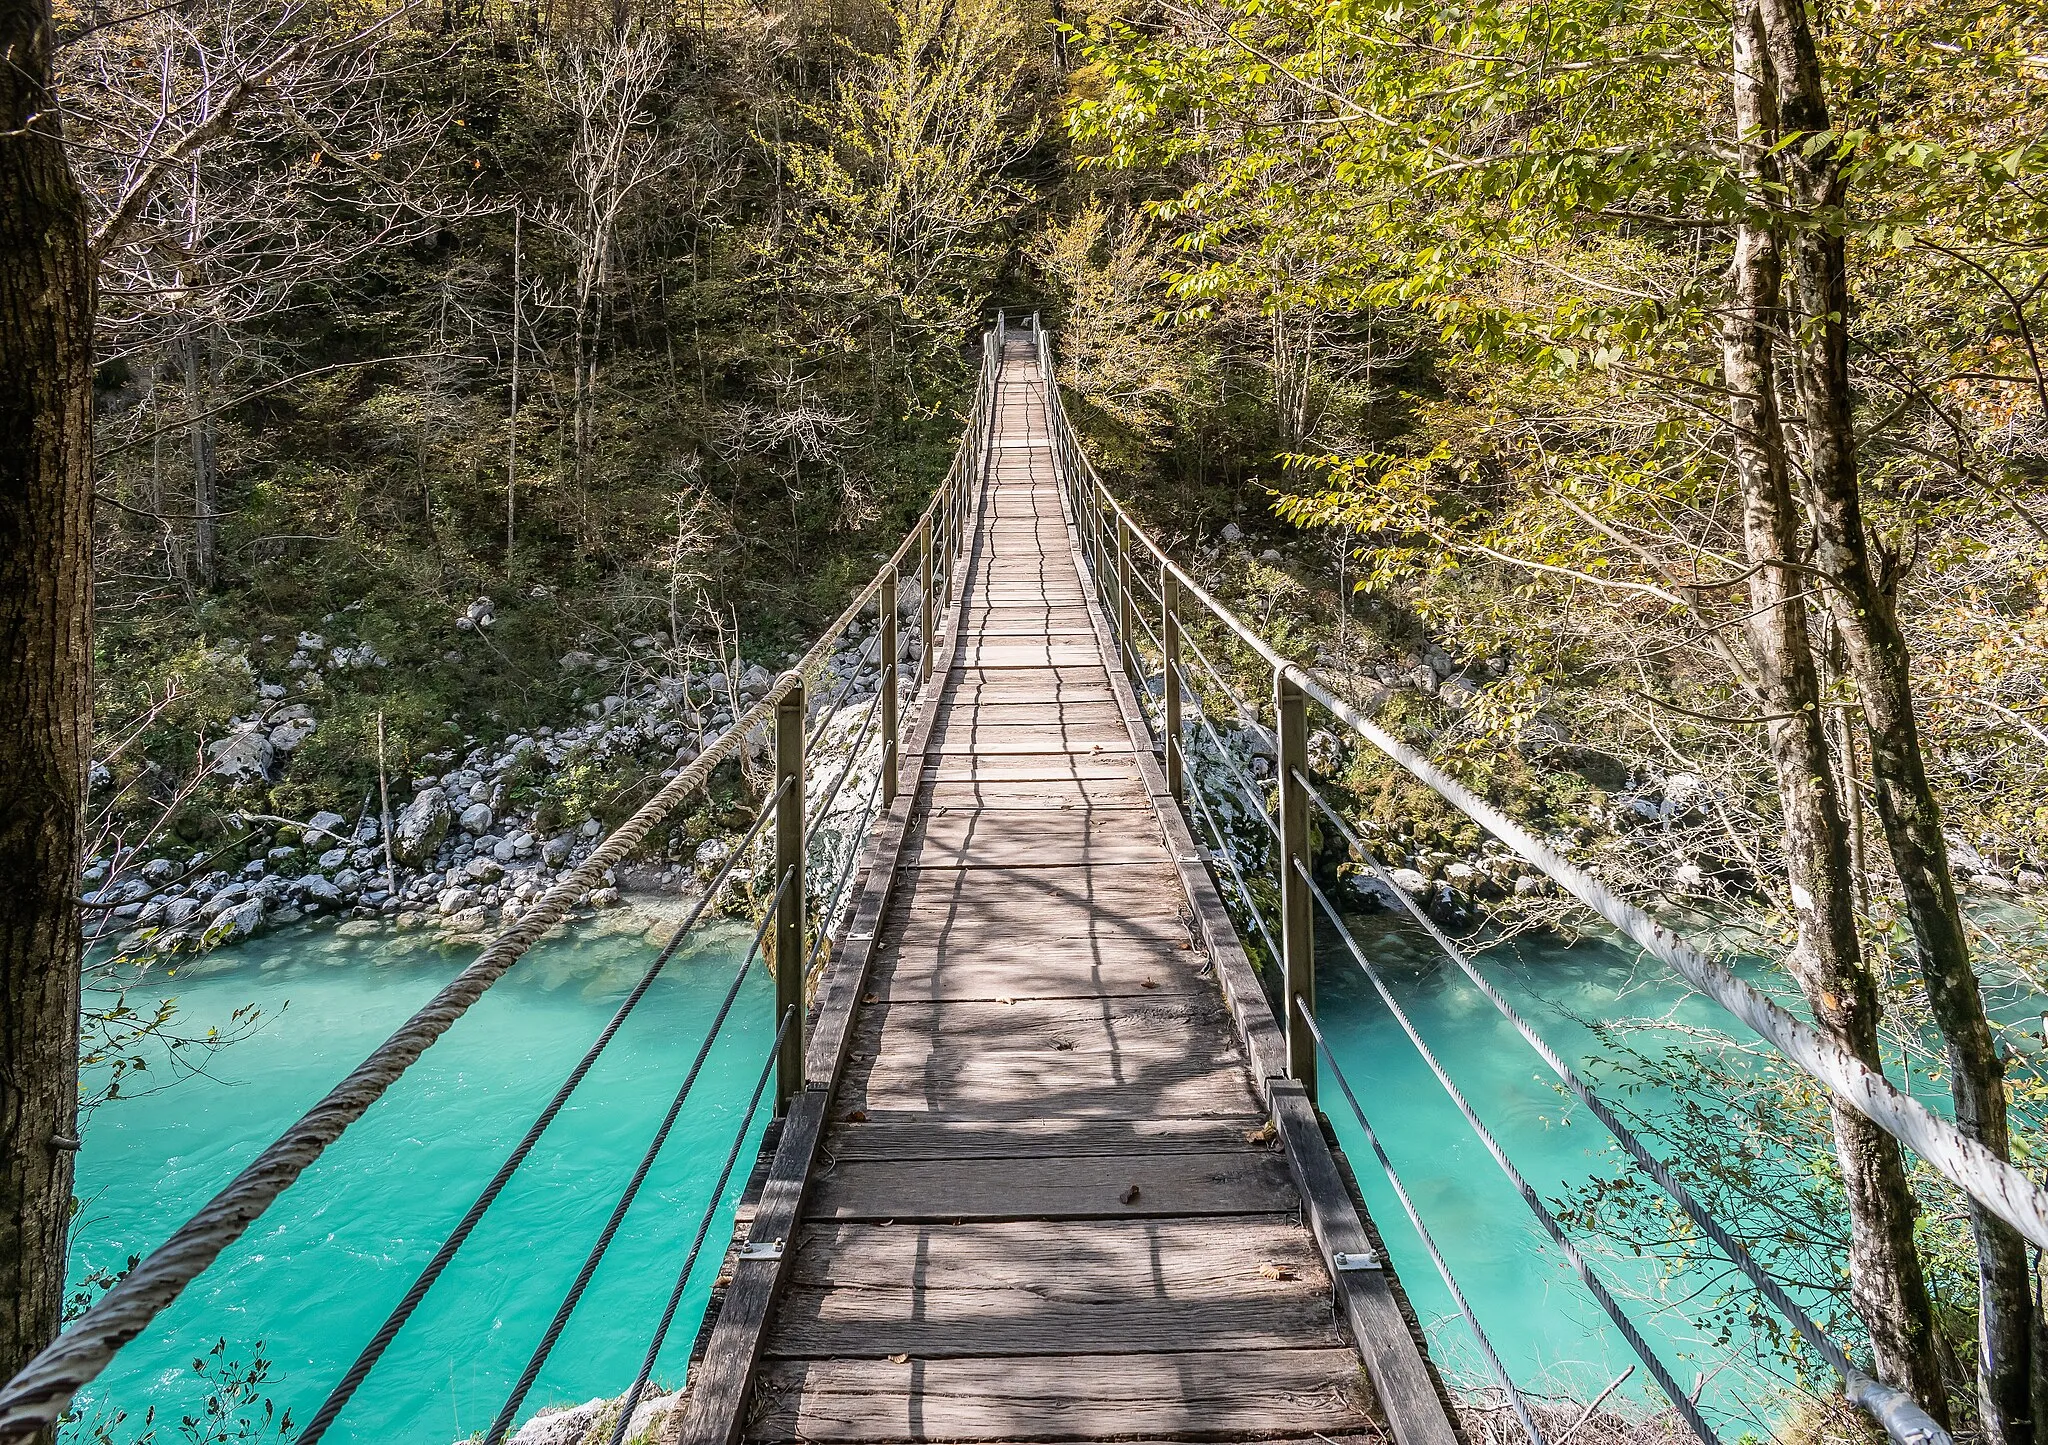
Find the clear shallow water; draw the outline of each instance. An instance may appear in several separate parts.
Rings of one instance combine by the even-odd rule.
[[[168,1313],[117,1358],[86,1407],[177,1415],[204,1395],[190,1365],[225,1336],[229,1357],[245,1359],[260,1339],[273,1366],[264,1393],[305,1420],[631,986],[655,950],[639,936],[584,936],[548,942],[508,975]],[[488,1424],[667,1107],[746,942],[726,929],[671,964],[328,1438],[444,1445]],[[74,1273],[148,1250],[329,1087],[472,956],[407,946],[402,939],[303,933],[261,941],[152,984],[177,998],[188,1029],[255,1003],[269,1018],[262,1030],[218,1055],[208,1077],[100,1109],[85,1134]],[[1323,946],[1320,994],[1326,1029],[1347,1075],[1495,1346],[1524,1388],[1588,1399],[1633,1360],[1340,946],[1332,938]],[[523,1410],[622,1391],[637,1367],[770,1039],[771,984],[755,977],[605,1264]],[[1613,1144],[1597,1123],[1560,1095],[1540,1061],[1461,974],[1438,964],[1427,940],[1377,918],[1357,922],[1405,1008],[1539,1194],[1549,1200],[1613,1167]],[[1635,1017],[1721,1027],[1719,1011],[1628,950],[1593,940],[1572,948],[1534,942],[1483,960],[1481,968],[1568,1061],[1583,1066],[1606,1050],[1584,1020]],[[1323,1100],[1447,1376],[1460,1386],[1489,1383],[1466,1329],[1333,1085]],[[1738,1414],[1756,1387],[1726,1365],[1748,1351],[1702,1338],[1679,1310],[1656,1306],[1699,1281],[1660,1279],[1654,1264],[1601,1258],[1599,1267],[1686,1388],[1707,1372],[1706,1402]],[[716,1266],[702,1261],[655,1378],[679,1382]],[[1658,1100],[1637,1094],[1629,1105],[1654,1117]],[[1623,1394],[1647,1398],[1640,1368]],[[711,1239],[727,1237],[729,1201]]]
[[[191,1364],[225,1336],[227,1357],[247,1361],[259,1340],[272,1364],[264,1394],[305,1421],[613,1012],[656,951],[638,936],[591,937],[549,940],[507,975],[114,1364],[83,1403],[86,1420],[111,1407],[131,1415],[114,1440],[132,1439],[148,1406],[171,1425],[205,1397]],[[747,940],[744,931],[717,929],[669,965],[328,1436],[329,1440],[445,1445],[490,1423],[678,1088]],[[207,1077],[99,1108],[88,1123],[79,1165],[80,1220],[74,1231],[73,1277],[153,1248],[474,955],[303,931],[262,940],[130,993],[176,995],[185,1029],[220,1024],[252,1002],[267,1014],[263,1028],[215,1056]],[[772,983],[754,976],[604,1263],[522,1410],[622,1391],[638,1368],[772,1037]],[[679,1384],[730,1224],[733,1183],[654,1378]]]
[[[1340,1067],[1490,1341],[1520,1388],[1588,1400],[1637,1360],[1454,1105],[1342,945],[1331,938],[1319,948],[1318,1005]],[[1560,1090],[1555,1076],[1514,1029],[1421,932],[1378,917],[1352,921],[1403,1009],[1523,1176],[1547,1203],[1618,1167],[1618,1147],[1602,1125]],[[1477,959],[1481,973],[1594,1090],[1653,1122],[1666,1100],[1647,1090],[1623,1096],[1601,1086],[1615,1041],[1598,1037],[1590,1021],[1623,1019],[1742,1032],[1716,1005],[1692,993],[1663,966],[1606,941],[1589,939],[1575,946],[1527,940]],[[1657,1262],[1601,1255],[1588,1247],[1593,1266],[1685,1390],[1708,1376],[1701,1400],[1710,1412],[1765,1426],[1778,1413],[1751,1371],[1747,1341],[1720,1342],[1679,1307],[1706,1279],[1701,1275],[1664,1277]],[[1432,1355],[1455,1388],[1493,1384],[1471,1336],[1336,1085],[1325,1079],[1321,1104],[1346,1150],[1371,1212],[1432,1343]],[[1681,1045],[1682,1034],[1650,1028],[1628,1040],[1646,1054]],[[1663,1405],[1640,1365],[1617,1397]]]

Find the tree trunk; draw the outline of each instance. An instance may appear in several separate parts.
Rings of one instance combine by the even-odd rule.
[[[1791,254],[1794,379],[1802,420],[1804,488],[1814,528],[1815,554],[1869,724],[1877,809],[1913,933],[1915,956],[1948,1057],[1958,1127],[2004,1159],[2011,1153],[2003,1072],[1986,1015],[1950,872],[1939,808],[1924,766],[1911,687],[1909,654],[1895,608],[1895,576],[1874,566],[1862,519],[1848,347],[1847,240],[1836,218],[1846,205],[1846,182],[1832,146],[1807,155],[1805,139],[1833,128],[1816,47],[1804,0],[1762,0],[1761,8],[1785,145],[1780,169],[1800,221]],[[1971,1214],[1979,1262],[1980,1337],[1978,1390],[1981,1428],[1989,1445],[2032,1445],[2034,1313],[2025,1241],[1989,1211],[1973,1204]]]
[[[69,170],[49,79],[52,41],[48,0],[0,0],[0,233],[0,719],[0,948],[0,1376],[11,1376],[56,1335],[62,1318],[77,1112],[80,933],[73,896],[82,862],[84,783],[90,760],[92,276],[83,199]]]
[[[1784,436],[1776,402],[1773,348],[1781,319],[1782,262],[1777,236],[1766,226],[1746,225],[1739,229],[1731,272],[1734,291],[1722,324],[1723,373],[1728,388],[1750,578],[1748,630],[1784,814],[1784,849],[1797,937],[1789,962],[1820,1029],[1874,1070],[1883,1068],[1876,1035],[1880,1009],[1875,983],[1860,954],[1845,819],[1834,780],[1801,576],[1794,569],[1796,533]],[[1852,1300],[1869,1331],[1879,1375],[1914,1395],[1938,1422],[1948,1419],[1930,1301],[1913,1238],[1914,1205],[1897,1143],[1845,1102],[1831,1103],[1835,1146],[1850,1209]],[[1757,0],[1744,0],[1735,11],[1732,33],[1738,134],[1752,183],[1767,183],[1776,122]]]

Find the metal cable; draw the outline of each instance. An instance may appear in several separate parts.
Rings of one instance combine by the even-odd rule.
[[[1185,795],[1193,799],[1200,815],[1216,842],[1216,850],[1222,857],[1272,960],[1277,964],[1283,956],[1271,937],[1255,896],[1250,889],[1224,834],[1203,796],[1198,778],[1192,778]]]
[[[513,1420],[604,1257],[682,1109],[753,964],[768,929],[783,905],[795,868],[784,872],[745,956],[684,1079],[640,1161],[540,1341],[485,1436],[483,1445],[501,1445]]]
[[[1600,1280],[1550,1211],[1509,1158],[1438,1061],[1395,998],[1377,969],[1371,964],[1301,860],[1294,859],[1295,870],[1389,1010],[1461,1114],[1553,1242],[1558,1246],[1580,1279],[1643,1363],[1702,1445],[1719,1445],[1717,1436]],[[1298,1015],[1307,1016],[1298,996],[1290,1001],[1290,1008]]]
[[[1219,690],[1254,722],[1258,722],[1259,712],[1224,675],[1188,629],[1183,628],[1182,639],[1184,646],[1202,665]]]
[[[1485,1361],[1504,1391],[1533,1445],[1547,1445],[1541,1431],[1422,1220],[1380,1140],[1356,1098],[1317,1022],[1304,1010],[1297,1010],[1310,1032],[1415,1231],[1473,1335]]]
[[[830,923],[836,915],[843,894],[858,870],[854,865],[858,858],[857,847],[835,885],[833,893],[825,908],[819,915],[820,924],[805,964],[805,974],[807,978],[818,959],[819,953],[828,935]],[[877,810],[876,801],[884,779],[884,772],[879,769],[862,806],[862,822],[856,836],[862,835],[871,824]]]
[[[316,1445],[362,1384],[563,1107],[723,887],[737,863],[757,837],[794,779],[788,779],[768,797],[742,841],[729,852],[724,864],[630,993],[424,1268],[302,1430],[298,1445]]]
[[[797,1012],[794,1006],[784,1010],[768,1050],[764,1063],[694,1237],[641,1366],[619,1409],[608,1445],[622,1445],[628,1427],[680,1305],[688,1281],[705,1242],[777,1060],[780,1045]]]
[[[855,665],[821,714],[818,725],[805,738],[805,750],[807,757],[829,726],[846,696],[857,682],[868,661],[868,650],[871,645],[878,647],[880,638],[879,618],[877,632],[863,642],[855,657]]]
[[[1237,763],[1234,756],[1222,742],[1209,717],[1198,693],[1188,688],[1185,694],[1193,699],[1196,718],[1223,763],[1239,784],[1257,817],[1262,821],[1277,841],[1280,837],[1279,824],[1271,815],[1263,798]],[[1185,690],[1187,681],[1185,669],[1180,669]]]
[[[1394,883],[1381,862],[1299,769],[1292,774],[1373,875],[1398,898],[1410,915],[1427,932],[1443,954],[1454,963],[1648,1175],[1675,1201],[1693,1224],[1716,1245],[1840,1377],[1852,1399],[1869,1385],[1899,1396],[1878,1419],[1901,1445],[1948,1445],[1948,1435],[1905,1393],[1870,1380],[1775,1279],[1765,1272],[1741,1241],[1719,1223],[1525,1020],[1405,890]],[[1901,1434],[1894,1421],[1904,1422]]]
[[[849,748],[847,757],[833,783],[823,795],[815,810],[806,817],[804,827],[807,838],[816,821],[823,818],[859,757],[869,729],[878,715],[882,695],[878,688],[863,717],[862,723]]]

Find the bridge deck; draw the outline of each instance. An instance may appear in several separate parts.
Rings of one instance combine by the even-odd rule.
[[[933,701],[905,833],[850,1031],[846,1064],[825,1112],[773,1309],[764,1305],[748,1404],[734,1419],[748,1441],[1386,1440],[1387,1420],[1332,1299],[1332,1283],[1215,972],[1143,770],[1125,688],[1108,673],[1061,506],[1031,347],[1012,342],[1005,359],[992,481],[975,526],[949,662]]]

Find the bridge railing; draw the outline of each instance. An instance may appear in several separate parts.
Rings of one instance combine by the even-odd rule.
[[[1389,871],[1321,790],[1308,745],[1307,713],[1311,705],[1407,771],[1596,915],[1752,1029],[1792,1063],[1913,1150],[2038,1246],[2048,1248],[2048,1195],[2041,1187],[1634,904],[1619,896],[1368,717],[1333,682],[1286,657],[1175,562],[1114,497],[1093,466],[1063,408],[1050,333],[1036,330],[1046,412],[1067,506],[1119,657],[1158,741],[1168,785],[1197,837],[1209,839],[1211,868],[1248,940],[1255,939],[1277,972],[1288,1071],[1314,1099],[1321,1056],[1493,1373],[1534,1445],[1543,1435],[1439,1252],[1326,1041],[1317,1017],[1315,919],[1320,912],[1474,1133],[1695,1436],[1708,1445],[1717,1439],[1694,1401],[1656,1357],[1562,1227],[1473,1110],[1312,874],[1311,818],[1325,820],[1353,855],[1620,1144],[1627,1157],[1734,1266],[1841,1380],[1846,1398],[1875,1418],[1900,1445],[1946,1445],[1947,1435],[1909,1395],[1869,1377],[1664,1166],[1520,1015]],[[1218,730],[1272,717],[1272,780],[1255,779]],[[1269,677],[1270,695],[1250,700],[1197,634],[1240,644]],[[1231,825],[1242,818],[1255,838],[1250,848],[1232,838]]]
[[[0,1442],[20,1441],[57,1424],[82,1390],[247,1229],[522,957],[727,762],[771,729],[775,780],[745,834],[605,1026],[298,1435],[298,1445],[318,1445],[641,1000],[759,843],[773,849],[773,886],[753,937],[679,1087],[572,1283],[483,1439],[501,1443],[616,1235],[684,1107],[756,961],[765,960],[775,979],[775,1033],[749,1102],[610,1440],[619,1445],[650,1377],[771,1079],[778,1115],[802,1089],[807,985],[847,926],[840,908],[860,864],[860,843],[874,817],[895,801],[905,702],[915,702],[930,680],[935,642],[956,587],[975,498],[987,474],[1001,355],[1001,322],[982,337],[977,385],[960,444],[932,500],[889,558],[796,664],[745,709],[735,693],[731,726],[479,952],[478,957],[0,1389]],[[850,740],[826,768],[813,770],[813,755],[864,672],[868,646],[875,648],[876,687]],[[834,648],[871,611],[875,627],[832,694],[817,685],[834,674]],[[913,565],[918,589],[914,650],[898,627],[902,584]],[[875,764],[864,800],[849,809],[840,795],[865,759]],[[898,669],[907,652],[915,656],[914,682],[906,699]],[[823,702],[815,725],[806,699],[814,687]]]

